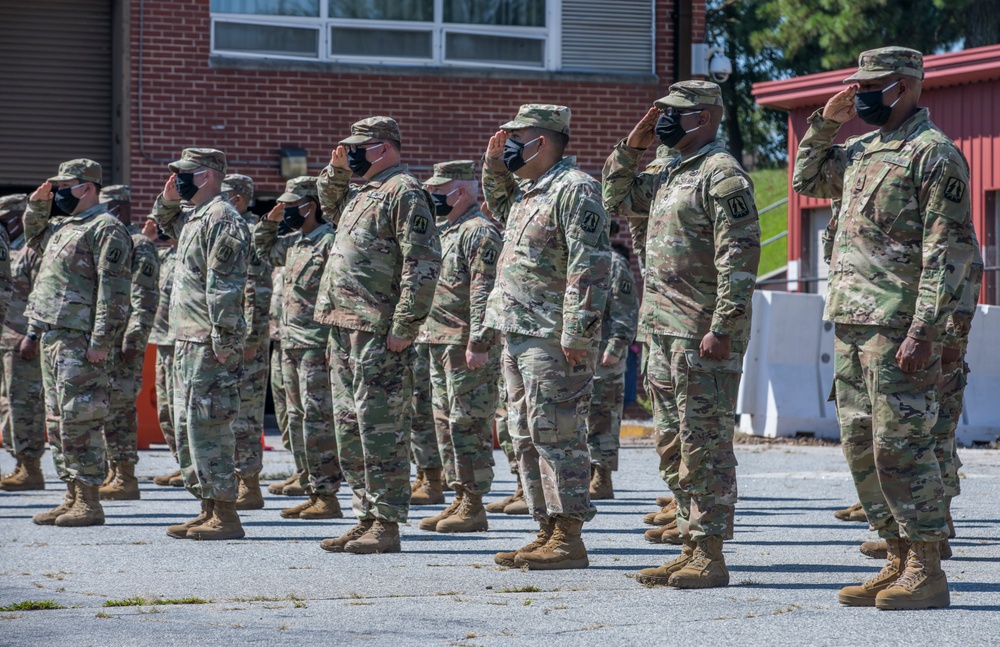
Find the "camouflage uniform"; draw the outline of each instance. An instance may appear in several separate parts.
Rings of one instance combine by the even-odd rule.
[[[86,357],[87,348],[107,352],[111,362],[121,327],[128,318],[129,276],[132,243],[124,226],[98,204],[74,216],[50,216],[50,201],[30,201],[23,219],[27,243],[42,251],[42,263],[27,305],[28,336],[41,336],[41,364],[46,411],[54,460],[59,477],[65,482],[76,481],[85,486],[100,486],[106,476],[105,451],[102,426],[109,411],[109,384],[108,367],[91,363]],[[73,160],[62,164],[58,175],[48,181],[101,182],[101,166],[89,160]]]
[[[430,373],[434,404],[433,411],[438,445],[441,449],[447,483],[452,487],[459,486],[465,491],[482,495],[490,491],[493,477],[493,443],[492,422],[497,406],[497,390],[501,347],[496,332],[483,326],[487,299],[494,283],[501,244],[500,234],[475,204],[450,222],[445,218],[440,232],[441,248],[441,271],[430,312],[417,338],[430,348]],[[424,183],[428,188],[456,181],[475,181],[474,163],[459,161],[435,164],[433,176]],[[486,364],[474,370],[468,368],[465,355],[467,348],[490,354]]]
[[[278,237],[278,223],[263,219],[254,227],[255,252],[271,266],[285,268],[281,325],[282,375],[285,387],[290,443],[298,464],[300,459],[307,474],[309,491],[317,495],[335,495],[343,479],[338,460],[336,438],[332,416],[331,391],[326,348],[330,327],[316,322],[313,318],[322,273],[334,244],[335,234],[332,226],[324,221],[307,234],[300,231]],[[300,177],[287,181],[285,193],[278,198],[278,202],[297,202],[306,196],[317,198],[315,177]]]
[[[435,426],[431,382],[431,367],[430,348],[426,343],[414,342],[413,387],[413,396],[411,424],[411,432],[409,438],[411,460],[419,470],[442,468],[442,450],[435,435]]]
[[[411,430],[413,345],[398,353],[389,352],[386,343],[386,333],[412,341],[430,309],[440,262],[438,239],[429,198],[417,180],[400,166],[388,167],[357,188],[349,185],[350,171],[328,165],[321,173],[318,184],[323,211],[339,218],[334,246],[322,277],[314,319],[330,326],[329,355],[335,426],[341,467],[354,493],[354,509],[360,521],[377,520],[391,523],[406,521],[410,500],[409,467],[405,441]],[[341,144],[360,144],[375,138],[399,141],[399,129],[391,118],[375,117],[352,124],[352,136]]]
[[[169,315],[174,269],[177,256],[175,246],[167,246],[157,250],[159,266],[158,281],[158,302],[153,325],[148,342],[156,346],[157,351],[155,384],[158,422],[172,455],[177,459],[177,444],[175,438],[173,408],[173,377],[174,339],[170,332]]]
[[[612,252],[609,279],[609,291],[602,323],[601,341],[598,351],[594,382],[594,389],[587,421],[587,437],[592,465],[614,471],[618,469],[619,437],[624,400],[625,375],[627,366],[628,345],[635,339],[639,304],[631,269],[627,259],[617,252]],[[601,364],[601,359],[606,352],[619,359],[610,367]]]
[[[175,341],[174,370],[174,420],[179,462],[187,489],[198,498],[227,502],[236,500],[238,491],[235,470],[235,438],[232,426],[237,414],[246,328],[243,303],[247,272],[249,235],[242,218],[221,193],[191,211],[182,211],[180,202],[157,196],[152,215],[162,229],[178,241],[170,308],[170,329]],[[170,165],[171,171],[195,170],[204,167],[225,173],[225,156],[211,149],[185,149],[181,160]],[[218,362],[215,352],[228,353],[225,364]]]
[[[968,168],[959,150],[929,119],[928,110],[921,109],[892,132],[877,131],[848,139],[844,145],[832,145],[841,125],[814,112],[796,158],[792,187],[802,195],[843,199],[833,245],[825,317],[835,323],[835,392],[844,450],[866,516],[882,538],[934,543],[947,537],[943,487],[933,431],[939,412],[939,397],[934,388],[941,382],[940,343],[957,304],[973,258],[968,191]],[[894,357],[906,336],[932,343],[932,362],[922,370],[904,374]],[[918,52],[902,50],[913,54],[902,74],[923,77]],[[878,54],[869,58],[876,63],[883,58]]]
[[[496,410],[494,414],[494,423],[497,440],[508,461],[510,472],[517,475],[518,471],[517,461],[514,450],[513,440],[510,433],[508,422],[508,398],[506,384],[503,371],[500,369],[497,384],[497,390],[498,394]],[[501,339],[501,359],[504,355],[503,346],[505,342]]]
[[[280,343],[281,339],[281,327],[283,292],[283,268],[275,267],[272,271],[272,297],[269,311],[270,315],[269,327],[271,344],[270,375],[270,385],[275,417],[281,436],[282,446],[288,451],[292,451],[288,428],[287,404],[282,375],[283,366]],[[304,461],[301,465],[297,455],[295,459],[298,472],[304,471]]]
[[[505,332],[506,342],[502,362],[508,394],[508,421],[525,497],[532,515],[541,523],[548,523],[554,516],[587,522],[597,513],[589,499],[590,462],[586,439],[586,417],[590,404],[596,355],[606,297],[610,259],[609,220],[600,200],[600,186],[593,178],[576,168],[575,158],[565,157],[535,181],[517,181],[511,172],[483,167],[483,188],[488,206],[504,227],[504,240],[495,287],[488,300],[485,325]],[[569,108],[526,104],[515,119],[501,126],[504,131],[534,126],[568,134]],[[571,368],[561,348],[587,351],[583,360]]]
[[[645,370],[647,386],[653,405],[661,475],[677,499],[677,528],[682,537],[701,543],[705,538],[721,538],[727,536],[737,499],[736,460],[733,449],[734,413],[744,350],[749,337],[751,316],[750,308],[760,253],[760,232],[751,179],[717,140],[684,158],[677,157],[657,173],[635,173],[644,150],[631,148],[622,140],[606,162],[603,175],[605,204],[612,212],[627,199],[635,217],[648,216],[644,291],[638,329],[649,336]],[[722,105],[721,93],[715,84],[695,81],[672,85],[668,96],[653,103],[659,108],[689,109],[703,105]],[[723,361],[700,356],[700,341],[710,332],[731,338],[731,356]]]

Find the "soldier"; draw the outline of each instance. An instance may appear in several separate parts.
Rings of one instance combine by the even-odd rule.
[[[244,294],[247,276],[249,234],[244,221],[221,189],[227,166],[224,152],[205,148],[185,148],[180,160],[167,165],[172,174],[154,203],[153,216],[163,231],[179,241],[170,306],[170,330],[175,341],[173,414],[179,462],[187,489],[201,501],[201,514],[187,522],[168,527],[167,535],[180,539],[217,540],[242,538],[245,534],[235,507],[239,485],[235,470],[235,438],[232,426],[238,412],[246,326],[244,315]],[[181,211],[181,200],[190,202],[193,209]]]
[[[236,510],[256,510],[264,507],[259,478],[263,463],[262,448],[262,434],[269,366],[269,322],[272,287],[271,266],[251,249],[248,255],[248,272],[244,302],[247,331],[243,354],[244,367],[240,388],[239,411],[233,425],[236,447],[236,472],[239,479],[239,489]],[[248,228],[256,224],[258,218],[248,209],[254,196],[253,180],[246,175],[230,174],[225,177],[222,188],[230,201],[243,218]]]
[[[426,343],[414,342],[413,389],[413,408],[409,441],[411,458],[417,469],[416,479],[411,485],[411,505],[432,505],[444,503],[445,476],[442,463],[442,455],[435,432],[435,421],[432,400],[430,362],[430,348]]]
[[[430,200],[417,179],[400,167],[400,131],[395,121],[387,117],[371,117],[353,124],[350,135],[333,151],[330,164],[321,173],[318,184],[323,212],[339,216],[334,248],[324,270],[315,315],[316,321],[331,325],[329,348],[334,416],[340,463],[354,494],[354,508],[359,523],[340,537],[323,540],[322,547],[330,552],[375,553],[400,552],[398,523],[407,519],[410,495],[408,459],[405,446],[412,406],[413,341],[431,306],[441,258]],[[366,181],[359,187],[348,186],[352,171]]]
[[[424,183],[435,203],[435,214],[441,227],[441,270],[430,313],[417,339],[429,347],[434,422],[448,484],[456,493],[453,503],[439,514],[422,520],[419,528],[441,532],[470,532],[488,530],[488,524],[482,498],[491,488],[493,476],[493,436],[491,423],[496,411],[500,352],[499,334],[484,326],[486,302],[494,283],[501,241],[498,231],[478,208],[478,188],[473,161],[453,161],[434,165],[434,175]]]
[[[25,359],[20,356],[19,349],[27,331],[27,320],[25,315],[28,299],[40,268],[41,256],[35,248],[23,244],[21,233],[21,218],[27,204],[27,197],[24,193],[0,197],[0,218],[4,231],[20,248],[10,252],[10,286],[12,294],[0,337],[0,423],[2,427],[3,443],[18,461],[14,471],[0,480],[0,491],[45,490],[44,475],[41,468],[41,458],[45,450],[45,418],[40,361],[37,356]],[[7,251],[0,243],[0,258]],[[0,260],[0,273],[4,264]]]
[[[290,444],[297,463],[301,462],[308,477],[309,501],[281,511],[282,518],[327,519],[344,517],[336,497],[343,478],[339,465],[332,413],[329,367],[326,354],[329,326],[316,322],[313,318],[322,273],[334,245],[334,229],[323,217],[319,203],[315,177],[302,176],[288,181],[274,208],[254,229],[254,244],[257,255],[268,265],[285,268],[282,307],[282,376],[286,394]],[[278,222],[284,222],[292,232],[278,237]]]
[[[640,332],[647,334],[646,383],[653,405],[661,474],[677,500],[676,536],[683,544],[682,555],[660,567],[641,570],[637,582],[684,588],[708,588],[728,585],[729,574],[722,551],[737,498],[736,461],[733,449],[734,415],[742,358],[749,338],[752,298],[760,254],[760,232],[751,179],[716,138],[724,109],[719,85],[702,81],[686,81],[672,85],[609,156],[603,172],[605,205],[613,211],[627,199],[634,216],[647,215],[649,221],[645,249],[645,283],[639,319]],[[680,155],[658,174],[635,172],[640,159],[655,138]]]
[[[102,500],[137,500],[141,497],[134,469],[138,459],[138,425],[136,399],[141,388],[143,367],[147,342],[154,322],[159,295],[158,290],[159,263],[154,244],[131,224],[131,207],[130,188],[125,185],[113,185],[102,188],[100,198],[107,212],[118,218],[130,234],[133,246],[129,307],[127,323],[116,341],[118,351],[108,362],[110,373],[110,411],[103,425],[110,473],[99,491]]]
[[[489,140],[483,172],[484,195],[492,211],[506,228],[496,285],[488,300],[486,325],[504,332],[506,340],[502,364],[507,386],[510,429],[528,508],[540,525],[536,540],[516,551],[496,553],[497,564],[541,570],[586,568],[590,563],[581,536],[582,525],[597,513],[589,498],[590,459],[586,441],[586,414],[590,403],[597,350],[606,300],[610,253],[608,217],[600,201],[600,185],[576,167],[575,158],[562,156],[569,141],[570,110],[563,106],[527,104]]]
[[[102,525],[105,519],[98,491],[106,476],[105,451],[102,427],[109,410],[109,354],[118,350],[120,328],[128,318],[131,251],[132,243],[124,226],[104,209],[98,198],[103,174],[100,164],[88,159],[74,159],[60,165],[58,174],[41,185],[30,197],[24,217],[25,240],[42,252],[42,261],[26,310],[29,325],[20,350],[23,359],[31,360],[41,347],[41,363],[46,413],[56,470],[67,486],[65,501],[54,509],[34,515],[33,522],[43,525],[74,526]],[[50,207],[54,201],[64,215],[50,217]]]
[[[601,341],[598,351],[599,360],[594,377],[594,390],[587,420],[587,436],[592,468],[590,495],[592,500],[614,499],[611,473],[618,470],[619,437],[624,400],[628,347],[635,338],[639,305],[627,251],[613,244],[609,277],[609,290],[602,322]],[[613,220],[610,225],[611,238],[615,236],[620,228]]]
[[[802,195],[843,200],[833,246],[825,317],[835,324],[835,394],[845,456],[868,520],[888,546],[887,564],[873,579],[840,590],[839,602],[852,606],[875,606],[882,609],[923,609],[949,606],[950,600],[946,577],[940,565],[940,542],[947,538],[946,499],[935,444],[934,427],[938,417],[939,395],[934,388],[941,382],[941,343],[973,261],[967,164],[954,143],[930,121],[928,111],[918,106],[923,76],[922,55],[913,49],[887,47],[861,53],[858,71],[844,82],[852,84],[832,97],[823,108],[812,115],[795,162],[792,186]],[[879,129],[839,145],[831,144],[841,125],[857,116]]]

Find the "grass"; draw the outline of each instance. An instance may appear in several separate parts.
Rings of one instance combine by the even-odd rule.
[[[105,607],[151,606],[152,605],[178,605],[201,604],[208,604],[213,601],[200,598],[192,597],[173,599],[161,599],[145,598],[137,596],[135,597],[120,599],[113,599],[105,601],[103,605]]]
[[[29,611],[62,609],[67,608],[50,599],[46,600],[24,601],[1,607],[0,612]]]
[[[761,169],[750,173],[754,185],[756,206],[761,210],[788,196],[788,168],[778,168],[776,169]],[[787,237],[763,247],[758,274],[758,277],[787,264]],[[787,203],[766,213],[761,216],[762,241],[787,230]]]
[[[509,588],[504,588],[499,590],[498,593],[535,593],[542,592],[540,588],[532,585],[525,586]]]

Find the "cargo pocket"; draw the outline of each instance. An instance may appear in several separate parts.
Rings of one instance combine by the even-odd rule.
[[[731,353],[727,360],[714,360],[702,357],[696,349],[684,349],[686,368],[686,381],[684,411],[688,417],[714,417],[734,415],[742,365],[740,353]]]

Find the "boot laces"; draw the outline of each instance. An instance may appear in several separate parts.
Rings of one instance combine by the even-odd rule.
[[[917,550],[911,548],[906,561],[905,568],[897,580],[894,585],[908,589],[912,589],[918,584],[924,569],[924,563],[923,556],[917,554]]]

